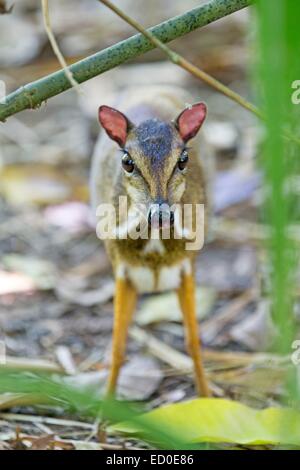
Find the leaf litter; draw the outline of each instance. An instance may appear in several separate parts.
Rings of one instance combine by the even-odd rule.
[[[216,95],[170,64],[161,61],[160,52],[154,51],[138,63],[125,65],[84,85],[85,98],[75,96],[72,92],[56,97],[38,111],[21,114],[0,128],[0,194],[0,340],[6,341],[7,367],[28,370],[33,374],[44,372],[92,393],[101,393],[107,376],[111,340],[114,285],[111,270],[104,248],[96,238],[88,206],[88,184],[89,158],[99,129],[95,118],[97,106],[111,93],[124,88],[124,76],[134,85],[158,81],[188,87],[194,95],[209,103],[211,109],[206,136],[210,155],[215,158],[216,183],[212,191],[217,213],[213,219],[208,242],[198,259],[196,269],[198,283],[197,302],[202,339],[205,347],[204,358],[214,395],[227,400],[225,406],[238,416],[252,416],[254,412],[243,406],[259,409],[280,406],[285,394],[283,384],[286,371],[293,366],[290,359],[264,352],[272,340],[274,332],[268,318],[267,307],[258,287],[264,274],[260,267],[265,229],[257,223],[257,209],[260,203],[260,178],[254,164],[259,139],[252,119],[221,96]],[[176,297],[172,294],[140,298],[135,325],[131,327],[127,358],[121,376],[120,394],[128,400],[146,400],[148,409],[158,413],[173,402],[178,407],[191,403],[192,416],[197,402],[188,402],[194,397],[191,359],[186,353]],[[74,415],[41,401],[41,396],[9,393],[0,396],[0,445],[2,449],[14,448],[57,449],[146,448],[144,441],[114,432],[108,434],[105,442],[99,442],[94,420]],[[6,25],[0,32],[0,40],[6,34],[5,42],[1,42],[0,52],[7,65],[5,72],[7,85],[11,89],[58,69],[38,27],[39,9],[28,0],[16,4],[11,14],[3,16]],[[245,17],[238,14],[179,41],[178,48],[184,53],[189,50],[193,61],[228,83],[234,82],[242,89],[247,89],[245,78]],[[99,6],[84,10],[84,26],[71,0],[62,0],[54,8],[53,26],[67,60],[92,52],[129,35],[128,27],[114,18],[105,10],[99,14]],[[229,419],[230,442],[257,443],[251,436],[240,438]],[[149,8],[149,25],[161,20],[161,2],[157,2],[160,8]],[[166,2],[166,16],[181,13],[180,2]],[[197,0],[189,0],[189,8],[198,5]],[[275,442],[274,436],[269,440],[264,437],[263,442]],[[136,0],[129,0],[127,4],[134,7]],[[196,432],[199,419],[190,433]],[[227,439],[219,433],[217,439]],[[74,27],[80,19],[80,28]]]

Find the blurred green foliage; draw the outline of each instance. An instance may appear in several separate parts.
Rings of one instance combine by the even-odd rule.
[[[300,3],[293,0],[259,0],[257,4],[258,14],[258,74],[262,105],[265,111],[266,119],[266,135],[261,162],[264,174],[264,189],[266,200],[263,215],[264,220],[271,226],[271,236],[268,248],[270,256],[271,278],[271,295],[274,319],[280,333],[276,349],[283,353],[290,353],[294,330],[292,309],[295,290],[295,269],[297,265],[297,250],[291,239],[292,224],[299,221],[298,197],[293,187],[294,177],[299,177],[299,165],[298,150],[293,143],[286,141],[282,135],[281,130],[288,129],[299,135],[297,119],[299,115],[299,108],[292,103],[292,84],[300,75],[299,53],[300,49],[300,37],[298,33],[298,26],[300,18]]]
[[[271,234],[268,244],[269,294],[271,301],[273,318],[278,332],[275,349],[282,354],[291,354],[296,331],[295,320],[295,298],[297,286],[298,250],[293,239],[299,223],[299,209],[300,167],[299,148],[282,136],[282,129],[288,130],[298,137],[300,133],[300,105],[295,104],[292,99],[294,91],[293,83],[300,78],[300,63],[299,59],[300,45],[299,25],[300,21],[300,2],[293,0],[257,0],[256,14],[258,35],[257,50],[258,55],[257,80],[259,87],[261,105],[265,111],[266,119],[265,129],[266,133],[260,162],[264,176],[264,194],[266,198],[262,215],[263,221],[271,227]],[[297,400],[296,366],[291,376],[287,378],[289,385],[289,402]]]

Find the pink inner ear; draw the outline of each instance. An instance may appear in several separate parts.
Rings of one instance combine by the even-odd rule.
[[[106,131],[110,138],[114,140],[122,147],[125,145],[127,137],[128,129],[128,121],[126,117],[122,113],[115,109],[104,105],[99,108],[99,120],[101,124]]]
[[[206,105],[203,103],[198,103],[189,108],[185,109],[179,116],[177,120],[177,126],[180,134],[183,140],[187,141],[195,136],[199,130],[202,124],[205,119],[207,111]]]

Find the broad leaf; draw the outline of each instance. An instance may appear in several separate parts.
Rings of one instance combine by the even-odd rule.
[[[223,442],[245,444],[279,444],[300,445],[300,413],[290,409],[278,408],[269,408],[262,410],[257,410],[237,402],[225,399],[211,398],[200,398],[194,400],[162,407],[145,414],[141,417],[141,421],[145,420],[150,424],[164,428],[178,436],[179,431],[181,439],[189,443],[212,442]],[[142,431],[136,420],[133,425],[130,421],[113,426],[114,430],[132,434]]]

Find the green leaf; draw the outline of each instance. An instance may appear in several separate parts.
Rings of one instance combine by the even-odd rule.
[[[237,402],[225,399],[211,398],[200,398],[194,400],[162,407],[145,414],[140,417],[148,423],[160,427],[166,427],[170,433],[175,435],[179,432],[186,442],[192,443],[209,442],[223,442],[253,445],[266,444],[279,444],[300,445],[300,413],[288,408],[269,408],[262,410],[257,410]],[[134,424],[128,421],[113,426],[114,430],[130,434],[141,432],[136,420]]]

